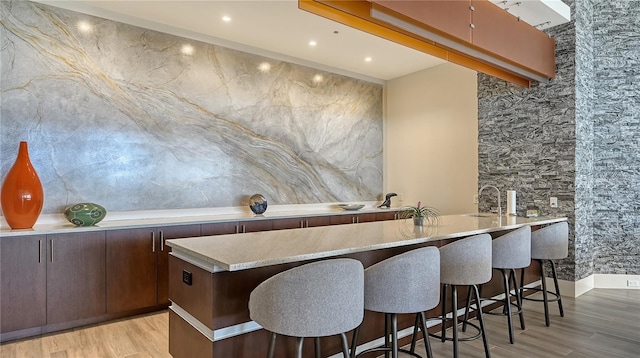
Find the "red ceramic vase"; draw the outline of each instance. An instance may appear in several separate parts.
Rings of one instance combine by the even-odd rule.
[[[22,141],[20,144],[17,158],[14,164],[7,174],[1,189],[1,198],[0,198],[3,214],[9,226],[13,229],[21,229],[32,228],[41,213],[44,198],[42,185],[38,176],[29,158],[27,142]]]

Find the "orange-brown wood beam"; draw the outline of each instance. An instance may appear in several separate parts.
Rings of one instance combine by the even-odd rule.
[[[530,79],[487,63],[451,49],[447,47],[371,17],[370,15],[371,3],[366,0],[338,1],[333,0],[298,0],[299,9],[304,10],[351,27],[397,43],[445,60],[504,80],[525,87],[530,87],[531,83]],[[431,31],[447,37],[447,33],[425,26]],[[417,25],[414,19],[404,18],[410,22]],[[517,65],[508,59],[500,58],[504,61]],[[461,41],[456,38],[452,38],[456,43]],[[474,48],[479,51],[487,53],[480,48]],[[394,17],[403,15],[394,13]],[[424,24],[419,24],[424,28]]]

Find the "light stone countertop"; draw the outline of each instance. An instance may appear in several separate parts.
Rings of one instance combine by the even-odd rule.
[[[269,207],[266,213],[256,216],[245,207],[212,208],[185,210],[163,210],[132,212],[108,213],[106,218],[95,226],[77,227],[66,220],[62,214],[53,214],[43,215],[32,229],[19,229],[13,230],[6,225],[0,227],[0,237],[83,232],[128,229],[164,226],[171,226],[195,224],[258,220],[266,220],[323,216],[363,214],[370,213],[378,213],[401,210],[401,207],[383,208],[377,208],[378,202],[361,202],[365,207],[356,211],[344,210],[338,207],[338,203],[331,203],[300,205],[274,205]]]
[[[540,217],[536,218],[504,217],[499,221],[497,216],[480,217],[465,215],[449,215],[440,217],[440,223],[434,226],[414,227],[412,220],[396,220],[354,224],[328,226],[238,234],[166,240],[175,256],[205,263],[202,267],[213,267],[212,272],[219,270],[234,271],[322,258],[373,250],[403,246],[444,239],[462,237],[489,232],[514,229],[526,225],[543,225],[567,220],[566,217]]]

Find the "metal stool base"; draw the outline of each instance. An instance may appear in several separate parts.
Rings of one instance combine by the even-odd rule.
[[[531,301],[542,302],[544,303],[545,319],[545,324],[548,328],[550,325],[548,302],[557,302],[560,316],[564,318],[564,313],[557,275],[556,267],[554,261],[541,259],[534,259],[539,263],[541,271],[541,276],[542,288],[535,287],[531,288],[527,288],[525,289],[543,293],[543,299],[524,297],[524,269],[521,269],[521,277],[520,296],[524,299]],[[549,261],[551,265],[553,279],[555,288],[555,292],[549,291],[547,288],[546,280],[544,274],[544,261]],[[553,297],[551,298],[547,297],[550,293]]]

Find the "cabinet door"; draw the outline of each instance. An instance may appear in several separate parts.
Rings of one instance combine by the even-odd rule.
[[[331,225],[347,224],[351,224],[356,223],[356,220],[357,216],[355,215],[344,214],[342,215],[335,215],[331,217]]]
[[[46,262],[45,235],[40,235],[29,236],[7,237],[0,238],[0,332],[8,332],[46,325]]]
[[[250,221],[246,221],[240,222],[238,224],[240,230],[238,231],[241,233],[255,232],[272,230],[272,220],[254,220]]]
[[[272,230],[292,229],[301,228],[305,228],[305,218],[289,218],[285,219],[276,219],[272,220]]]
[[[154,229],[136,229],[107,231],[106,247],[107,283],[107,313],[114,313],[155,306],[157,302],[157,250],[159,250]]]
[[[209,236],[230,234],[234,234],[238,233],[238,222],[219,222],[221,223],[216,223],[202,224],[201,227],[202,233],[201,231],[202,236]]]
[[[106,291],[105,272],[105,231],[100,232],[91,232],[60,234],[47,235],[47,245],[48,249],[47,262],[47,324],[64,322],[101,315],[106,312],[106,304],[105,295]]]
[[[317,216],[313,217],[309,217],[305,219],[306,227],[307,227],[327,226],[331,225],[331,217],[329,216]]]
[[[170,248],[164,244],[165,240],[190,237],[201,236],[201,225],[185,225],[183,226],[172,226],[160,228],[158,230],[159,247],[158,252],[158,268],[157,290],[158,304],[169,304],[168,289],[168,264]]]
[[[396,211],[384,211],[386,212],[382,212],[376,213],[376,218],[375,216],[376,221],[380,221],[395,220],[397,219],[398,212]]]
[[[356,219],[356,223],[359,223],[372,222],[376,221],[376,213],[366,213],[362,214],[358,214]]]

